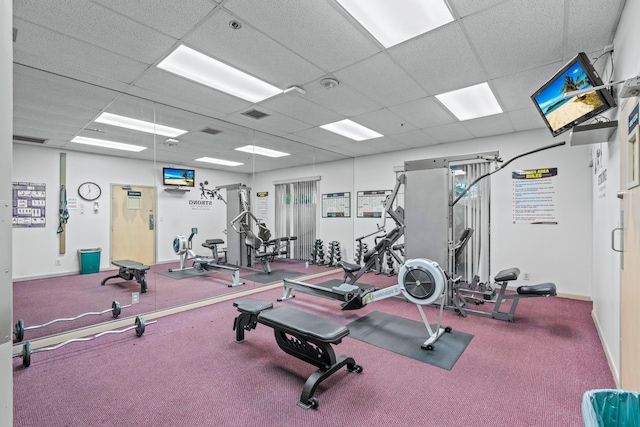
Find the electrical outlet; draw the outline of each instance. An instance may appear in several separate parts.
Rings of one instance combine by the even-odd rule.
[[[530,280],[530,274],[528,273],[524,273],[523,278],[523,280],[528,281]]]
[[[56,259],[55,262],[55,266],[61,266],[61,261],[60,259]]]
[[[133,292],[132,295],[132,304],[136,304],[139,303],[139,292]]]

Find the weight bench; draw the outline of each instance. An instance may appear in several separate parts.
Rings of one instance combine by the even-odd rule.
[[[250,298],[237,299],[233,304],[240,313],[235,319],[233,328],[236,333],[236,342],[240,343],[245,341],[244,332],[254,329],[260,323],[273,328],[278,346],[286,353],[320,368],[305,381],[300,399],[297,405],[305,409],[318,408],[318,400],[313,395],[318,385],[345,365],[348,372],[362,373],[363,368],[351,357],[343,355],[336,358],[332,344],[338,345],[343,338],[349,334],[348,328],[331,320],[306,312],[285,306],[274,308],[272,302]]]
[[[102,279],[101,286],[104,286],[108,280],[115,278],[121,278],[127,280],[132,280],[134,277],[141,286],[141,293],[146,293],[147,291],[146,271],[149,270],[150,266],[131,260],[116,260],[111,263],[119,268],[118,274]]]

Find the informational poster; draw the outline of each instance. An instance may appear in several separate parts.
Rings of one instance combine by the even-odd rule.
[[[254,215],[259,219],[263,221],[268,221],[268,192],[256,192],[256,201],[254,209]]]
[[[375,191],[361,191],[357,192],[357,218],[381,218],[384,213],[384,203],[387,197],[391,194],[392,190],[379,190]]]
[[[514,224],[557,224],[557,180],[558,172],[557,168],[543,168],[539,169],[512,171],[513,203],[512,212]]]
[[[322,217],[325,218],[350,217],[350,192],[343,192],[341,193],[331,193],[322,195]]]
[[[13,205],[12,226],[18,228],[39,227],[44,228],[46,225],[46,183],[13,182]]]

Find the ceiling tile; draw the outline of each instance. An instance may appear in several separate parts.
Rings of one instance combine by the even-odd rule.
[[[452,7],[453,7],[460,17],[464,17],[480,11],[505,1],[506,0],[485,0],[481,1],[475,0],[448,0]]]
[[[470,120],[462,122],[463,126],[476,138],[502,134],[514,132],[514,129],[506,114],[499,114]]]
[[[199,51],[215,58],[227,64],[244,71],[284,90],[290,86],[301,85],[314,80],[324,75],[324,71],[309,62],[264,34],[246,24],[237,30],[230,28],[229,21],[237,19],[227,11],[220,9],[185,39],[185,43]]]
[[[519,1],[508,1],[462,19],[462,21],[470,40],[490,78],[495,78],[561,60],[563,53],[564,1],[529,0],[525,2]]]
[[[257,2],[253,0],[230,0],[223,5],[237,16],[241,16],[242,20],[257,28],[291,50],[327,72],[333,72],[365,58],[381,50],[371,38],[352,25],[342,14],[335,5],[324,1],[302,1],[274,0],[267,2]]]
[[[426,134],[441,143],[453,142],[463,140],[472,139],[473,135],[459,122],[455,122],[438,126],[432,127],[425,131]]]
[[[154,62],[177,41],[172,38],[103,7],[87,0],[72,0],[49,2],[43,5],[42,1],[32,0],[22,0],[14,2],[14,15],[43,26],[118,54],[149,64]]]
[[[457,120],[437,101],[435,97],[427,97],[415,101],[391,107],[389,109],[407,122],[418,128],[428,128],[447,123],[451,123]]]
[[[423,147],[433,145],[439,144],[440,142],[430,136],[425,132],[421,130],[415,130],[415,131],[394,135],[393,138],[396,141],[408,147],[415,148]]]
[[[404,120],[399,117],[390,110],[385,108],[351,118],[351,120],[377,132],[387,136],[411,131],[416,129],[409,123],[404,123]]]
[[[545,128],[544,122],[536,108],[531,107],[526,109],[511,111],[507,113],[507,117],[508,116],[513,126],[516,131],[522,131],[541,128]]]
[[[96,2],[122,15],[129,17],[158,31],[166,34],[176,39],[182,38],[204,17],[213,10],[216,5],[207,0],[190,0],[185,2],[181,2],[173,0],[153,0],[152,7],[151,4],[144,2],[133,2],[129,0],[93,0]]]
[[[411,101],[428,95],[420,86],[385,53],[380,53],[358,63],[336,72],[335,75],[341,82],[349,84],[350,86],[386,107]]]
[[[555,62],[555,63],[509,75],[492,80],[492,86],[501,106],[506,110],[521,109],[531,107],[532,103],[530,96],[535,92],[563,66],[563,62]]]
[[[624,4],[624,0],[602,0],[591,2],[586,6],[584,0],[567,0],[569,4],[567,52],[566,53],[570,58],[579,52],[587,52],[600,49],[608,44],[613,43],[613,39],[615,32],[615,25],[620,15],[620,9]],[[600,53],[604,53],[601,49]]]
[[[404,68],[429,94],[434,95],[486,81],[486,76],[459,24],[455,22],[393,47],[388,51],[392,58]]]

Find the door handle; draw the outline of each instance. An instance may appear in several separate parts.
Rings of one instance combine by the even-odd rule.
[[[620,237],[621,249],[616,249],[615,246],[615,235],[616,231],[621,231],[624,229],[621,227],[617,227],[612,230],[611,235],[611,249],[617,252],[624,252],[623,238],[624,234],[620,234]]]
[[[149,214],[149,230],[154,230],[154,214]]]

